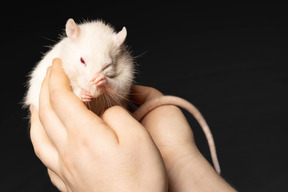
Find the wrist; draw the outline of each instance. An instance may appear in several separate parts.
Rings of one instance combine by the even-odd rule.
[[[175,155],[175,159],[171,164],[167,164],[167,174],[169,181],[168,180],[169,186],[169,192],[183,192],[188,190],[186,189],[192,189],[193,186],[202,179],[201,178],[203,173],[200,172],[204,171],[199,169],[200,168],[199,164],[201,163],[201,158],[203,157],[199,151],[199,150],[195,151],[194,151],[189,154],[182,155],[177,157]],[[201,173],[201,175],[198,174]]]
[[[197,154],[189,155],[178,160],[174,166],[168,174],[169,181],[169,192],[176,192],[197,191],[210,191],[233,192],[235,191],[221,176],[217,174],[215,170],[210,164],[198,150]]]

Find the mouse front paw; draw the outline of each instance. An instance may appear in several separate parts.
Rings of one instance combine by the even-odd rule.
[[[93,98],[87,90],[83,89],[81,89],[80,94],[80,99],[84,102],[90,102],[92,98]]]
[[[90,80],[91,85],[96,85],[98,87],[102,87],[106,85],[107,81],[105,75],[102,73],[98,73],[92,78],[91,82]]]

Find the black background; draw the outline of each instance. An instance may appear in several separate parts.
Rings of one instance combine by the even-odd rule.
[[[135,78],[136,83],[154,87],[166,94],[181,96],[196,105],[208,121],[214,135],[223,177],[239,191],[288,191],[288,147],[286,138],[288,134],[287,124],[288,106],[288,15],[286,6],[259,6],[199,7],[189,4],[152,4],[141,2],[98,3],[96,2],[86,3],[74,1],[76,3],[58,4],[36,3],[14,4],[2,6],[1,15],[1,55],[0,59],[1,71],[1,81],[0,176],[0,192],[22,192],[57,191],[50,183],[45,168],[34,154],[28,132],[28,121],[25,117],[29,111],[21,109],[21,101],[25,92],[25,83],[29,72],[44,52],[48,51],[47,45],[53,45],[63,31],[66,20],[72,17],[78,22],[88,19],[100,18],[112,24],[118,31],[125,25],[128,31],[127,43],[136,59],[138,73]],[[202,131],[193,118],[185,113],[191,124],[198,146],[205,157],[210,161],[209,149]]]

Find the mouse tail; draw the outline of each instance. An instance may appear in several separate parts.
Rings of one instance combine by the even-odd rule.
[[[133,114],[134,118],[139,121],[141,121],[149,112],[158,107],[164,105],[175,105],[184,109],[191,113],[197,121],[202,128],[203,131],[206,137],[209,147],[212,160],[215,169],[218,174],[220,175],[221,171],[216,151],[216,148],[213,136],[209,127],[206,121],[203,116],[197,108],[192,104],[186,100],[179,97],[173,96],[162,96],[160,97],[152,100],[145,103],[136,110]]]

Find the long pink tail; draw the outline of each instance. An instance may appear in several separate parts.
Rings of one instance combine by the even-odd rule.
[[[213,136],[208,125],[206,121],[198,109],[192,104],[184,99],[174,96],[162,96],[160,97],[152,100],[145,103],[136,110],[133,114],[134,118],[139,121],[141,121],[149,112],[158,107],[164,105],[175,105],[180,107],[186,110],[191,113],[200,125],[202,128],[208,142],[210,152],[215,169],[219,175],[221,171],[219,163],[217,156],[216,149],[214,141]]]

